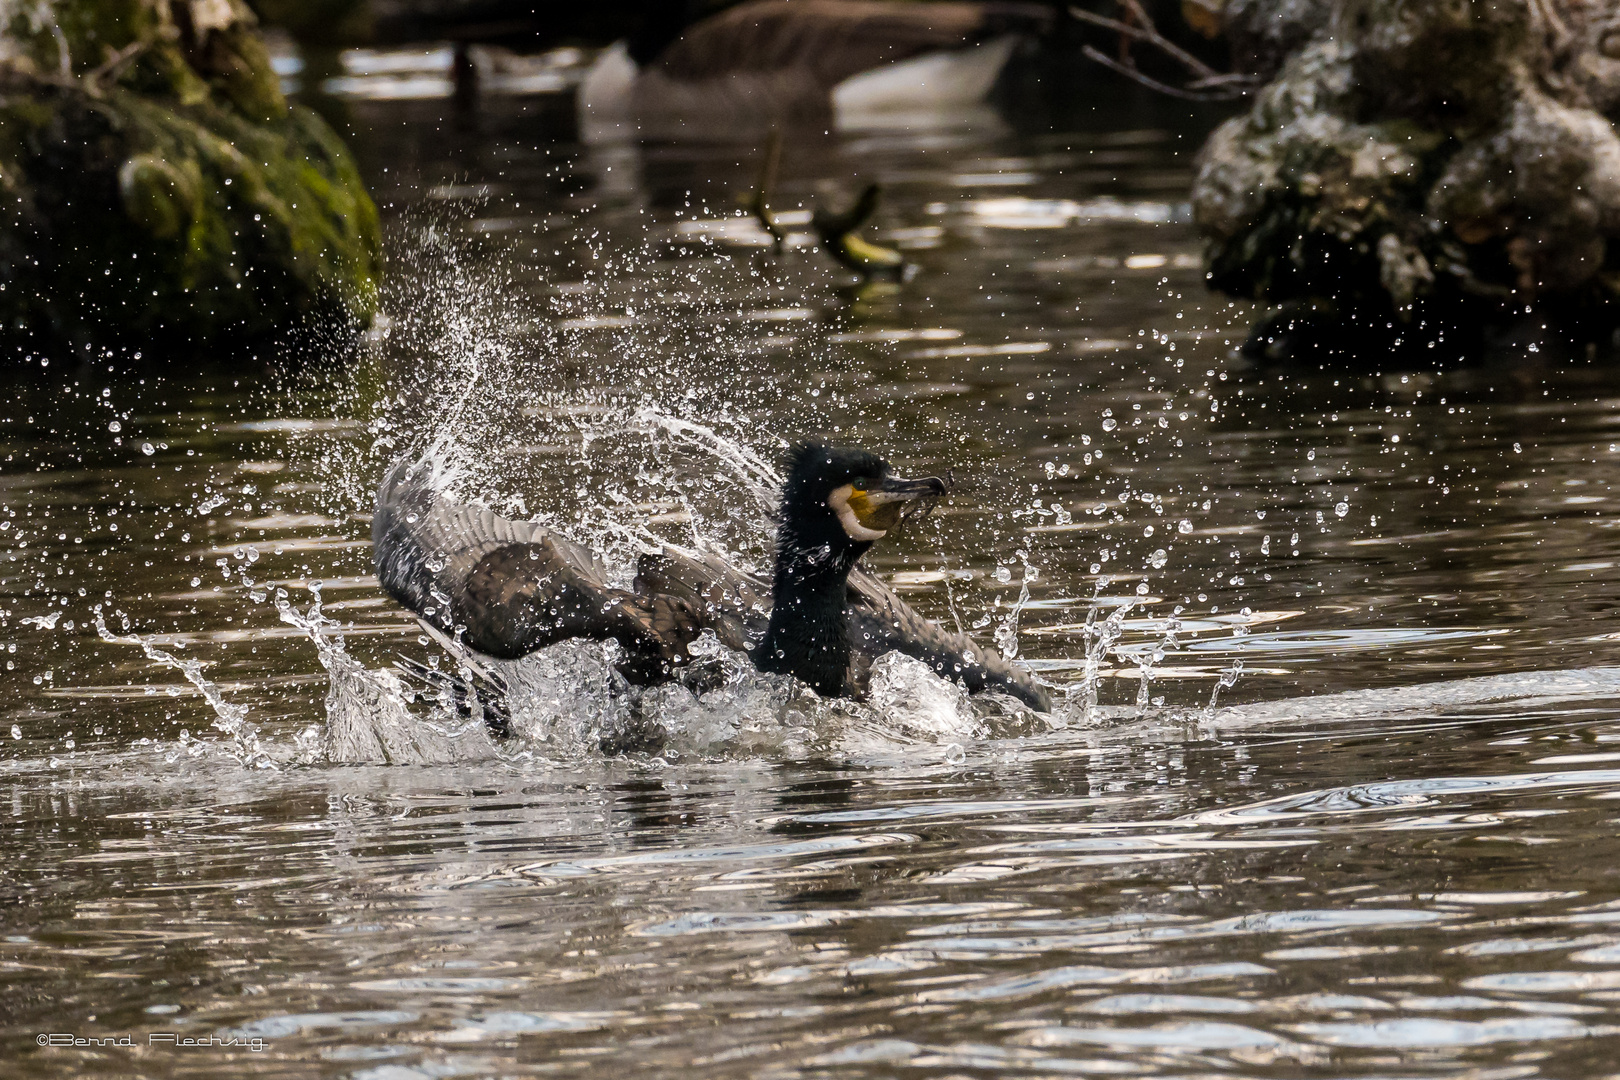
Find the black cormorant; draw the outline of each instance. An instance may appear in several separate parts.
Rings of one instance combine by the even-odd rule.
[[[906,515],[948,492],[941,479],[902,480],[883,459],[863,451],[803,443],[791,452],[782,499],[773,578],[769,585],[712,554],[668,547],[642,558],[631,590],[610,587],[604,566],[589,550],[535,523],[513,522],[481,507],[452,502],[435,491],[427,462],[400,461],[387,473],[378,494],[373,533],[377,572],[383,588],[431,627],[488,656],[511,660],[568,638],[615,639],[624,649],[619,669],[633,684],[650,685],[670,680],[692,661],[686,648],[706,629],[733,650],[746,651],[760,670],[792,674],[824,696],[862,696],[875,658],[893,650],[920,660],[974,692],[1000,690],[1043,712],[1052,706],[1044,689],[1024,670],[973,641],[922,617],[857,561]]]

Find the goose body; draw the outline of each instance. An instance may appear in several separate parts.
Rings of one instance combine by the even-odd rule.
[[[772,582],[764,581],[712,554],[669,547],[641,559],[632,589],[613,588],[595,554],[537,523],[512,521],[482,507],[448,500],[435,489],[428,463],[401,461],[389,470],[378,492],[373,534],[377,573],[384,590],[434,629],[487,656],[511,660],[572,637],[618,641],[624,651],[619,669],[632,684],[653,685],[675,678],[690,661],[686,648],[706,629],[731,649],[747,652],[760,670],[793,674],[825,696],[862,696],[875,658],[893,650],[915,658],[974,692],[1001,691],[1039,710],[1050,710],[1049,697],[1028,672],[966,637],[925,618],[857,563],[861,555],[897,522],[909,504],[945,493],[941,480],[907,481],[894,478],[880,458],[858,452],[807,446],[796,449],[787,483]]]
[[[833,125],[843,119],[895,109],[931,111],[978,102],[988,93],[1022,33],[1044,27],[1050,13],[1037,4],[956,0],[747,0],[688,26],[651,55],[637,56],[638,49],[622,41],[604,51],[583,80],[578,97],[582,138],[589,143],[632,137],[757,138],[776,125]]]

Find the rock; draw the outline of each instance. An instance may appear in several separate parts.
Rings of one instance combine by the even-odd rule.
[[[1263,75],[1280,48],[1292,48],[1246,114],[1223,123],[1202,149],[1193,195],[1195,218],[1208,237],[1209,282],[1219,290],[1285,307],[1259,334],[1287,323],[1294,347],[1302,326],[1354,323],[1415,346],[1531,317],[1588,340],[1609,333],[1620,321],[1620,143],[1612,123],[1620,111],[1620,5],[1617,1],[1505,0],[1490,4],[1458,4],[1443,0],[1238,0],[1223,11],[1235,54]]]
[[[240,0],[36,0],[6,7],[14,15],[0,30],[0,313],[9,343],[21,347],[64,340],[78,344],[154,339],[202,344],[245,340],[279,332],[302,319],[359,326],[369,321],[377,303],[381,245],[377,212],[343,143],[313,112],[286,102],[251,13]]]

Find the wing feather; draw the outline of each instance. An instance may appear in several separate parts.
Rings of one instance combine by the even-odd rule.
[[[1028,671],[969,638],[919,614],[874,575],[858,566],[849,577],[849,627],[857,678],[863,683],[872,661],[885,652],[896,651],[924,662],[940,675],[963,683],[970,692],[998,691],[1009,694],[1042,711],[1051,711],[1050,697]]]
[[[679,603],[644,603],[635,594],[608,586],[604,567],[589,550],[533,522],[514,522],[486,508],[444,499],[433,486],[429,466],[404,460],[390,469],[379,489],[373,524],[374,554],[379,580],[386,592],[429,623],[484,654],[511,659],[557,642],[577,637],[618,640],[627,649],[626,673],[640,681],[654,681],[684,654],[684,646],[698,630],[684,624]]]

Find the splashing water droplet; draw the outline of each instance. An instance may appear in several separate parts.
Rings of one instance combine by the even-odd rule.
[[[149,660],[179,671],[202,695],[215,714],[213,726],[231,737],[235,756],[246,766],[254,768],[272,768],[276,764],[260,746],[257,727],[246,720],[247,708],[227,701],[217,685],[202,674],[204,664],[198,659],[182,659],[153,645],[151,641],[136,634],[120,635],[114,633],[107,627],[101,605],[94,607],[94,623],[100,639],[108,644],[131,645],[138,647]],[[181,731],[181,742],[189,740],[189,732]]]
[[[1161,548],[1154,551],[1149,558],[1149,565],[1154,569],[1161,569],[1168,563],[1168,555],[1166,550]]]
[[[1334,512],[1337,517],[1342,519],[1347,516],[1349,509],[1349,505],[1347,501],[1340,501],[1334,507]]]
[[[153,444],[149,442],[146,442],[141,444],[140,448],[143,455],[152,456],[155,452],[155,448]]]

